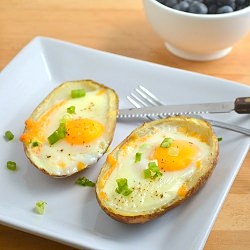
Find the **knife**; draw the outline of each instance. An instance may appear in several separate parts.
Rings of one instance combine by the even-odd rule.
[[[234,111],[240,114],[250,114],[250,97],[240,97],[235,99],[235,101],[229,102],[206,103],[192,104],[167,105],[155,106],[151,107],[135,108],[124,109],[120,109],[117,118],[135,118],[149,116],[151,117],[160,115],[164,116],[177,115],[189,115],[193,114],[212,113],[228,113]]]

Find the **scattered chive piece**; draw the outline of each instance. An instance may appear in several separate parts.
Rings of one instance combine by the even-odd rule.
[[[138,152],[137,152],[135,156],[135,163],[140,162],[141,161],[141,157],[142,153]]]
[[[49,140],[50,145],[52,145],[61,139],[63,139],[65,137],[66,133],[66,128],[65,123],[60,123],[60,124],[57,130],[55,130],[48,138],[48,142]]]
[[[10,140],[14,139],[14,134],[10,131],[6,131],[5,134],[5,136],[4,136],[7,141],[12,141]]]
[[[71,114],[75,114],[75,106],[71,106],[67,108],[67,113]]]
[[[171,145],[173,141],[173,139],[171,138],[164,138],[164,139],[160,145],[160,147],[165,148],[169,148]]]
[[[83,89],[75,89],[77,90],[72,90],[71,93],[71,97],[74,98],[84,97],[86,94],[85,90]]]
[[[151,173],[150,169],[145,169],[144,172],[144,178],[146,179],[151,178]]]
[[[16,170],[16,163],[12,161],[8,161],[6,165],[9,170],[14,171]]]
[[[147,178],[155,179],[160,176],[162,176],[162,174],[159,169],[159,168],[156,164],[155,162],[149,162],[148,164],[148,168],[144,170],[144,178],[148,179]]]
[[[37,147],[39,145],[37,141],[33,141],[35,142],[32,142],[32,147]]]
[[[35,211],[39,214],[43,214],[45,210],[45,205],[48,204],[44,201],[37,201],[35,207]]]
[[[219,137],[217,138],[218,142],[222,141],[222,137]]]
[[[79,177],[76,181],[75,183],[82,186],[94,187],[95,185],[95,183],[89,180],[85,177]]]
[[[121,178],[116,180],[118,186],[115,191],[119,194],[121,194],[125,196],[128,196],[131,192],[132,194],[132,190],[128,187],[127,180],[126,178]]]

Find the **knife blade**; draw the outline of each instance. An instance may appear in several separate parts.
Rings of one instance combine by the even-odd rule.
[[[150,116],[151,117],[160,115],[164,116],[177,115],[187,115],[207,113],[228,113],[234,111],[240,114],[250,114],[250,97],[240,97],[235,99],[235,101],[229,102],[206,103],[192,104],[165,105],[148,107],[138,108],[120,109],[118,114],[118,118],[134,118]]]

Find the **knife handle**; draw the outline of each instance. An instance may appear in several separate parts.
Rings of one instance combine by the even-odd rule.
[[[236,112],[240,114],[250,114],[250,97],[240,97],[236,99],[234,105],[235,103],[235,112]]]

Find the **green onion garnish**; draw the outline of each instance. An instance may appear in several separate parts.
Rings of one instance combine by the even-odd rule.
[[[40,144],[36,141],[32,142],[32,145],[30,146],[35,147],[36,147]]]
[[[8,161],[6,165],[9,170],[14,171],[16,170],[16,163],[12,161]]]
[[[171,145],[173,141],[173,139],[171,138],[165,138],[162,142],[160,146],[160,147],[165,148],[169,148]]]
[[[74,98],[84,97],[86,94],[85,90],[83,89],[75,89],[77,90],[72,90],[71,93],[71,97]]]
[[[75,114],[75,106],[71,106],[67,108],[67,113],[71,114]]]
[[[39,214],[43,214],[45,210],[45,206],[47,203],[43,201],[37,201],[35,207],[35,211]]]
[[[14,134],[10,131],[6,131],[5,134],[5,136],[4,136],[7,141],[12,141],[10,140],[14,139]]]
[[[79,185],[84,186],[94,187],[95,185],[95,183],[89,180],[85,177],[79,177],[76,181],[75,183]]]
[[[120,194],[125,195],[123,196],[128,196],[131,192],[132,194],[132,190],[128,187],[127,180],[126,178],[121,178],[116,180],[118,186],[115,191]]]
[[[55,130],[48,138],[48,142],[49,140],[50,145],[52,145],[61,139],[63,139],[65,137],[66,133],[66,128],[65,123],[60,123],[60,124],[57,130]]]
[[[141,161],[141,157],[142,153],[138,152],[137,152],[135,156],[135,163],[140,162]]]
[[[162,174],[159,169],[159,168],[156,164],[155,162],[149,162],[148,164],[148,168],[144,170],[144,178],[148,179],[147,178],[155,179],[160,176],[162,176]]]
[[[222,141],[222,137],[219,137],[217,138],[218,142]]]

